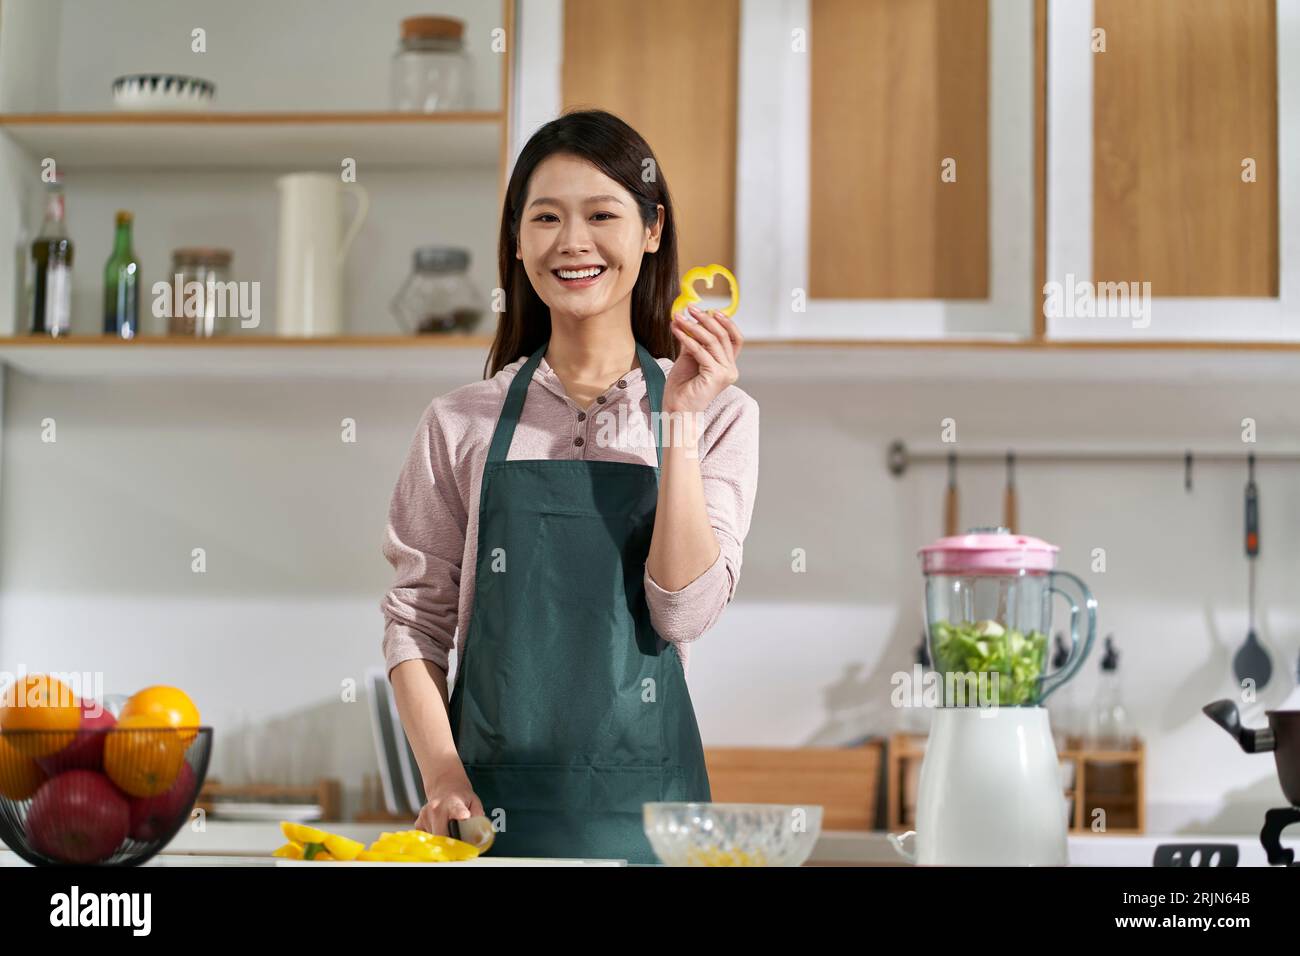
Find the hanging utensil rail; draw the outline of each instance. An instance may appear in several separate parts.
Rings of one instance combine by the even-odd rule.
[[[1251,454],[1258,463],[1300,463],[1300,452],[1263,452],[1244,448],[1240,451],[1169,451],[1058,449],[1014,450],[1014,460],[1017,465],[1028,463],[1051,464],[1143,464],[1178,463],[1183,466],[1185,490],[1192,490],[1192,472],[1195,463],[1229,463],[1240,466],[1245,457]],[[895,440],[887,449],[886,466],[893,476],[900,477],[913,465],[941,463],[948,467],[951,454],[962,464],[1007,464],[1008,449],[963,450],[951,448],[913,451],[902,440]]]

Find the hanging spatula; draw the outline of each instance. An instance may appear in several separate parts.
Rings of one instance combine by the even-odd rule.
[[[1254,477],[1255,456],[1251,453],[1248,457],[1248,481],[1245,493],[1246,554],[1248,559],[1249,579],[1249,609],[1248,632],[1246,641],[1233,657],[1233,671],[1239,685],[1251,679],[1256,690],[1262,689],[1271,680],[1272,666],[1268,653],[1258,640],[1255,628],[1256,560],[1259,549],[1259,511],[1258,492]]]

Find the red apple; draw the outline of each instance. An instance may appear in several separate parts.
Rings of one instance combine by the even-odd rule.
[[[105,775],[92,771],[77,769],[59,774],[43,784],[34,797],[26,819],[26,828],[32,844],[39,852],[63,862],[83,864],[99,862],[112,855],[127,837],[130,818],[128,802]]]
[[[82,700],[81,705],[81,729],[67,746],[52,754],[39,758],[37,762],[46,773],[51,776],[75,769],[102,771],[105,735],[102,731],[110,730],[116,723],[116,718],[103,706],[92,701]]]
[[[195,788],[196,781],[194,772],[188,762],[183,762],[175,782],[167,791],[155,796],[129,798],[130,818],[130,835],[134,840],[147,841],[166,838],[177,823],[179,818],[190,810],[196,793]]]

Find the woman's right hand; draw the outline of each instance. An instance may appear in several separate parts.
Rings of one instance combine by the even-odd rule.
[[[426,802],[420,812],[415,824],[416,828],[436,835],[449,836],[448,820],[463,820],[473,816],[485,815],[481,802],[474,793],[461,762],[457,759],[447,764],[430,780],[425,783]]]

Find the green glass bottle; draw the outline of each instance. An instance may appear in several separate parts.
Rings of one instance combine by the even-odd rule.
[[[105,267],[104,308],[104,334],[132,340],[139,332],[139,296],[140,266],[132,248],[132,213],[120,210],[116,215],[116,226],[114,247]]]

